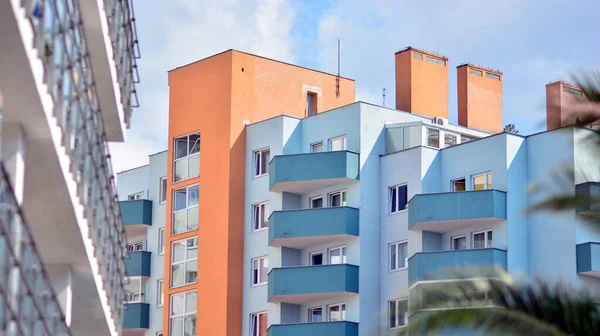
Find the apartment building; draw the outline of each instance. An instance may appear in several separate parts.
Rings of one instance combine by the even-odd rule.
[[[546,181],[549,170],[566,165],[575,170],[571,193],[600,193],[600,160],[584,137],[592,130],[558,125],[545,132],[525,137],[502,132],[502,72],[473,64],[462,64],[457,67],[458,125],[449,124],[447,108],[448,57],[408,47],[396,53],[396,110],[355,101],[352,80],[232,50],[174,69],[169,74],[170,103],[167,166],[163,331],[171,336],[203,334],[218,335],[387,335],[406,325],[422,308],[429,288],[446,280],[439,271],[449,266],[497,266],[514,274],[541,275],[548,279],[564,279],[576,285],[600,290],[597,264],[600,234],[580,217],[599,210],[594,207],[557,215],[541,213],[524,214],[522,210],[548,194],[529,194],[529,184]],[[489,303],[491,293],[483,292],[482,304]]]
[[[134,336],[162,336],[162,322],[164,297],[165,231],[165,210],[167,190],[166,176],[167,172],[167,152],[163,151],[149,156],[149,164],[122,172],[117,174],[117,179],[119,202],[127,237],[129,257],[126,261],[128,276],[125,282],[125,304],[123,322],[123,335]]]
[[[117,195],[108,146],[108,141],[124,141],[135,102],[137,44],[131,1],[8,0],[0,2],[0,109],[1,113],[0,182],[0,257],[3,265],[0,278],[1,314],[0,335],[120,335],[124,292],[126,237],[117,201]]]

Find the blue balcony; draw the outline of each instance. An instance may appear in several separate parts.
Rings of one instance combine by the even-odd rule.
[[[149,315],[150,305],[147,303],[125,303],[123,313],[123,329],[149,329]]]
[[[148,200],[134,200],[130,201],[122,201],[118,203],[120,207],[123,220],[123,224],[127,227],[128,226],[141,225],[145,225],[149,226],[152,225],[152,201]]]
[[[577,273],[592,276],[600,278],[600,242],[590,242],[586,243],[577,245],[576,249],[577,259]]]
[[[296,210],[274,211],[269,219],[269,246],[280,246],[301,249],[312,245],[316,245],[342,239],[349,236],[359,236],[359,209],[348,207],[332,207],[330,208],[323,208]]]
[[[506,219],[506,192],[495,190],[479,190],[477,191],[453,192],[442,193],[422,194],[416,195],[410,200],[408,206],[409,214],[409,229],[415,231],[449,232],[461,228],[478,224],[487,224]]]
[[[429,252],[421,252],[414,254],[408,261],[409,283],[411,285],[418,281],[431,280],[444,280],[447,275],[444,271],[454,267],[473,267],[478,266],[488,268],[501,268],[505,270],[507,265],[506,251],[489,247],[488,249],[479,249]]]
[[[359,270],[358,266],[346,264],[336,264],[334,265],[307,266],[280,268],[275,268],[270,271],[268,277],[268,298],[269,302],[278,303],[284,302],[298,304],[337,297],[344,297],[359,293]]]
[[[149,277],[151,269],[151,252],[145,251],[136,251],[134,252],[129,252],[129,257],[126,261],[127,272],[129,276],[142,276]]]
[[[276,192],[288,192],[298,194],[302,194],[309,191],[324,188],[359,179],[359,154],[348,151],[333,151],[327,152],[286,155],[275,156],[271,161],[269,167],[269,174],[270,190]]]
[[[596,200],[600,199],[600,182],[586,182],[575,186],[576,195],[580,197],[591,198],[596,199]],[[582,207],[577,208],[577,213],[585,215],[589,215],[600,214],[600,202],[595,203],[587,205]]]
[[[290,324],[278,324],[272,325],[268,328],[267,333],[268,336],[303,336],[307,335],[316,336],[358,336],[358,323],[346,321],[337,321],[333,322],[306,323]]]

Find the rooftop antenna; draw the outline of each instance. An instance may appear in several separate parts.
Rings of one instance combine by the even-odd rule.
[[[383,90],[382,94],[383,102],[383,107],[385,107],[386,90],[384,87]]]
[[[339,98],[340,94],[340,39],[338,39],[337,44],[337,67],[336,86],[336,98]]]

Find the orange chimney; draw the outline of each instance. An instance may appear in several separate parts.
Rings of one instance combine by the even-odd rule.
[[[570,105],[582,99],[584,95],[580,87],[564,81],[556,81],[546,85],[546,106],[547,130],[559,128],[566,125],[572,124],[576,121],[569,117],[568,109]]]
[[[395,53],[396,104],[396,109],[431,117],[448,117],[448,58],[437,54],[409,47],[408,47]]]
[[[471,64],[464,64],[457,67],[458,116],[458,123],[463,126],[494,133],[502,132],[503,127],[502,112],[502,73],[498,71]]]

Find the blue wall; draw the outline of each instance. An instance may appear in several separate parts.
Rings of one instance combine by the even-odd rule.
[[[124,307],[123,313],[123,329],[149,329],[149,303],[126,303]]]
[[[126,261],[127,272],[129,276],[143,276],[150,277],[151,267],[151,252],[145,251],[136,251],[134,252],[129,252],[129,257]]]
[[[588,242],[590,243],[581,244],[577,245],[577,272],[580,273],[593,271],[596,272],[600,272],[600,242]]]
[[[339,321],[337,322],[304,323],[296,324],[291,324],[271,325],[268,330],[268,336],[308,336],[306,335],[315,336],[359,336],[358,327],[358,323],[343,321]]]
[[[132,201],[123,201],[119,202],[119,204],[122,215],[124,225],[134,225],[139,224],[152,225],[152,201],[148,200],[134,200]]]

